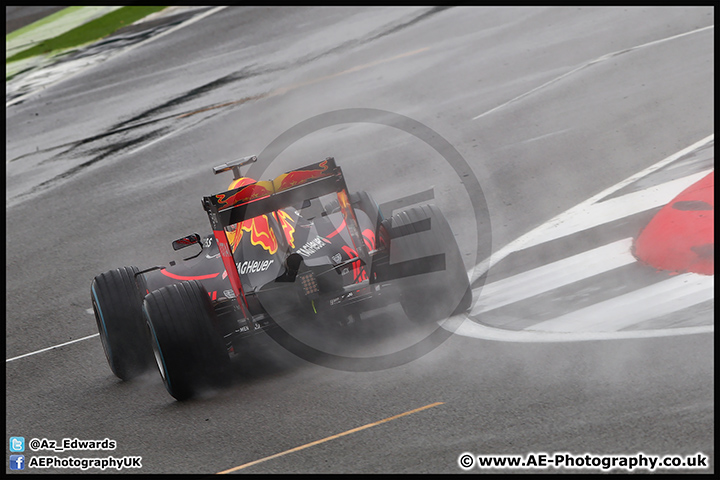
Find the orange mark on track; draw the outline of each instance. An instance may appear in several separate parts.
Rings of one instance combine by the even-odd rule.
[[[217,473],[221,474],[225,474],[234,472],[263,462],[305,449],[332,440],[351,434],[388,422],[425,410],[441,405],[445,402],[437,402],[393,416],[388,418],[359,427],[334,435],[315,441],[272,455],[226,470]]]

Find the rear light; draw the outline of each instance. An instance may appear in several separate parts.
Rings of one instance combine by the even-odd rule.
[[[313,271],[308,271],[298,274],[297,278],[301,283],[301,285],[306,296],[319,293],[319,288],[316,280],[312,272]]]

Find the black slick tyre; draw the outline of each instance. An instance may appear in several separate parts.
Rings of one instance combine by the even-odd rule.
[[[171,395],[178,400],[184,400],[195,396],[204,389],[221,386],[229,363],[229,358],[226,346],[222,337],[215,327],[217,323],[214,311],[205,288],[198,281],[188,281],[163,287],[148,294],[143,303],[143,310],[155,360],[166,388]]]
[[[95,277],[91,285],[91,299],[100,337],[107,360],[113,373],[122,380],[128,380],[137,376],[151,368],[153,364],[152,353],[147,337],[145,323],[141,309],[145,288],[144,280],[141,275],[135,276],[138,271],[138,267],[130,266],[109,271]]]

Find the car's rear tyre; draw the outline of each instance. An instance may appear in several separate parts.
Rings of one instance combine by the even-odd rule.
[[[145,292],[145,284],[142,276],[134,276],[138,271],[138,267],[130,266],[109,271],[95,277],[91,285],[91,299],[100,337],[107,360],[113,373],[121,379],[128,380],[141,374],[153,366],[152,352],[147,337],[141,306]]]
[[[163,287],[148,294],[143,303],[143,311],[150,336],[150,341],[155,360],[166,388],[171,395],[178,400],[184,400],[199,394],[203,389],[217,387],[223,383],[229,363],[229,357],[225,343],[221,335],[215,327],[217,320],[206,290],[198,281],[189,281]]]
[[[408,318],[419,323],[444,320],[450,316],[467,311],[472,303],[472,292],[460,251],[449,224],[439,209],[433,205],[422,205],[398,213],[383,222],[384,227],[395,232],[391,241],[391,262],[407,261],[412,265],[416,265],[420,272],[433,258],[438,259],[437,255],[444,254],[444,265],[437,271],[413,274],[411,267],[409,275],[402,279],[401,305]]]

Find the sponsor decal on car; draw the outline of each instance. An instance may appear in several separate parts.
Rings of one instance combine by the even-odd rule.
[[[250,234],[250,241],[252,245],[261,247],[271,254],[276,254],[278,247],[278,242],[270,225],[269,216],[264,214],[227,227],[226,232],[233,253],[240,244],[245,231]],[[253,178],[243,177],[233,181],[230,186],[230,191],[224,193],[228,194],[236,189],[242,189],[230,197],[226,199],[224,194],[219,201],[221,206],[230,206],[262,196],[270,195],[275,190],[271,182],[256,182]],[[294,249],[294,220],[291,215],[282,210],[271,213],[279,224],[290,247]]]
[[[232,225],[226,228],[228,239],[234,252],[239,245],[243,237],[243,232],[248,232],[250,235],[249,239],[252,245],[260,246],[271,254],[277,253],[278,243],[275,234],[269,224],[269,220],[267,215],[260,215],[260,216],[245,220],[237,224]]]
[[[316,238],[311,240],[306,243],[302,247],[297,250],[297,254],[298,253],[305,257],[309,257],[318,251],[331,242],[324,238],[316,235]]]
[[[355,258],[359,259],[352,263],[354,283],[359,283],[368,279],[367,271],[362,261],[360,260],[356,250],[346,245],[340,247],[350,259]],[[366,246],[370,251],[375,250],[375,236],[371,229],[367,229],[361,233],[363,233],[363,239]],[[343,275],[347,272],[343,271]]]
[[[283,210],[278,210],[276,213],[276,217],[285,235],[286,240],[291,248],[295,248],[294,241],[294,235],[295,231],[294,224],[295,220],[293,219],[291,215]]]
[[[239,246],[244,236],[244,232],[248,232],[250,235],[249,239],[252,245],[261,247],[271,254],[275,254],[278,249],[278,243],[275,233],[270,224],[270,219],[268,215],[260,215],[260,216],[248,219],[244,221],[226,228],[226,232],[233,251]],[[282,210],[272,213],[273,217],[277,220],[281,228],[290,247],[294,247],[294,232],[295,234],[294,220],[291,215]]]
[[[274,187],[276,192],[280,192],[295,186],[321,177],[329,172],[329,168],[328,161],[326,160],[315,165],[285,173],[277,177],[274,181]]]
[[[274,191],[272,182],[268,181],[260,181],[253,183],[247,184],[216,195],[217,202],[219,210],[227,209],[263,197],[271,195]],[[248,180],[242,179],[242,183]]]
[[[274,260],[263,260],[265,261],[248,260],[237,264],[237,268],[239,273],[244,275],[245,274],[257,273],[266,271],[269,269],[270,265],[274,263]]]

